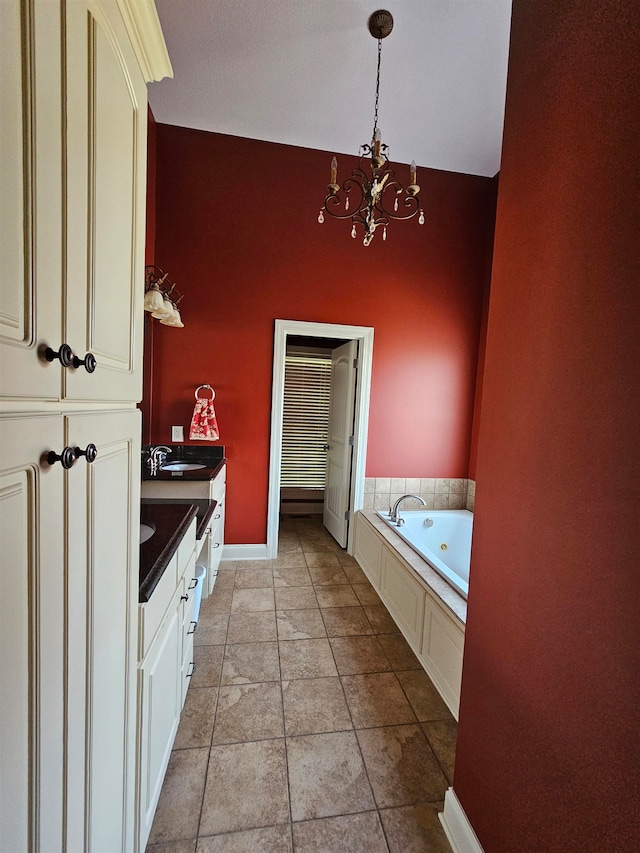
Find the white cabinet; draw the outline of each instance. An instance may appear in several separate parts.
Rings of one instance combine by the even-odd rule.
[[[366,519],[362,512],[357,512],[356,519],[354,556],[374,587],[454,716],[457,720],[460,695],[464,638],[464,626],[459,619],[450,613],[427,583],[411,568]]]
[[[156,45],[164,46],[153,4],[148,0],[4,0],[0,5],[0,28],[2,169],[0,173],[0,471],[2,579],[0,673],[2,720],[0,739],[0,849],[14,851],[135,850],[136,675],[140,422],[136,407],[141,387],[145,156],[147,109],[144,79],[160,78],[169,68],[143,49],[150,21]],[[99,366],[94,372],[42,358],[46,345],[57,351],[65,341],[80,358],[94,352]],[[68,451],[71,469],[47,463],[47,453],[94,444],[98,450],[95,461]]]
[[[226,494],[226,463],[213,480],[181,480],[177,478],[169,480],[161,479],[142,481],[142,498],[177,500],[216,500],[216,506],[205,534],[200,541],[200,548],[197,555],[197,562],[206,566],[207,570],[206,588],[202,591],[204,596],[210,595],[213,589],[224,549],[224,529]]]
[[[191,676],[194,670],[193,653],[193,634],[196,628],[193,619],[195,576],[195,532],[196,524],[194,520],[147,602],[139,605],[140,649],[138,684],[138,732],[139,754],[138,777],[139,826],[138,849],[143,852],[148,838]]]

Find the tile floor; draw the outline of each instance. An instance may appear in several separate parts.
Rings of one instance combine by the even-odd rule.
[[[450,852],[437,815],[452,777],[456,732],[455,721],[354,559],[341,550],[320,524],[311,518],[288,518],[281,525],[279,555],[275,561],[223,562],[213,595],[202,603],[195,643],[196,670],[190,685],[146,853],[379,853]]]

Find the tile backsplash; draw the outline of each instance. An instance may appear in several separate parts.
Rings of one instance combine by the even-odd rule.
[[[468,509],[473,511],[475,498],[475,481],[461,478],[365,478],[364,510],[388,510],[398,498],[405,494],[419,495],[426,503],[426,509]],[[418,501],[408,499],[403,505],[405,509],[418,509],[422,507]]]

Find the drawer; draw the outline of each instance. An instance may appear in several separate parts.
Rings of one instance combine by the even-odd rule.
[[[195,559],[196,537],[197,519],[193,519],[184,537],[180,543],[177,550],[177,574],[178,580],[185,574],[192,559]]]
[[[195,593],[196,589],[195,577],[196,557],[194,553],[190,562],[181,580],[181,595],[187,598],[181,598],[181,618],[183,622],[187,619],[187,611],[191,612],[195,598]]]
[[[226,487],[226,464],[211,483],[211,497],[219,503],[221,503],[224,498]]]
[[[149,601],[139,605],[139,660],[142,660],[148,651],[167,610],[172,601],[178,583],[177,568],[177,553],[172,558],[151,595]]]

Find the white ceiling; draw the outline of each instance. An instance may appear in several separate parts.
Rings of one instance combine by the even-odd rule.
[[[382,43],[379,124],[392,161],[408,163],[414,158],[419,166],[493,177],[499,170],[512,0],[217,0],[155,0],[174,71],[174,78],[150,85],[150,105],[158,122],[339,153],[357,154],[359,144],[370,141],[373,124],[377,43],[366,28],[370,13],[386,7],[394,17],[394,30]]]

